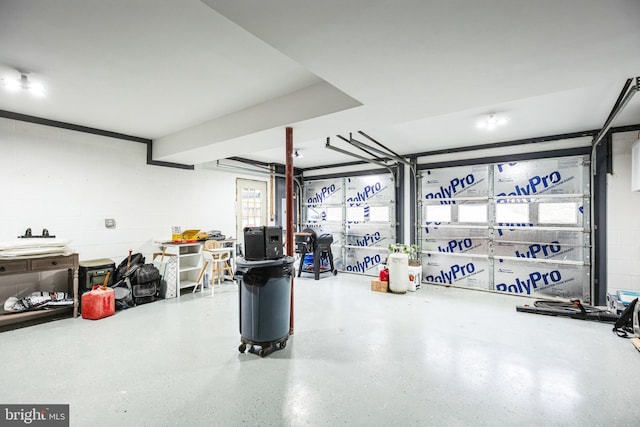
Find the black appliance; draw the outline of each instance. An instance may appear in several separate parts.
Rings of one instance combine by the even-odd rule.
[[[244,258],[249,261],[270,260],[275,260],[283,257],[282,227],[278,226],[261,226],[259,227],[245,227],[243,231],[244,233]]]
[[[305,272],[310,272],[314,273],[314,279],[319,280],[320,273],[329,272],[336,276],[337,272],[335,267],[331,247],[333,242],[333,238],[332,234],[321,234],[319,237],[313,229],[307,228],[301,233],[295,233],[295,249],[297,253],[301,255],[298,276],[299,278],[303,270],[304,261],[306,253],[313,254],[313,269]],[[322,265],[328,265],[330,268],[323,268]]]

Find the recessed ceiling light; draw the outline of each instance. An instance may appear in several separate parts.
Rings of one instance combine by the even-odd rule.
[[[483,118],[476,123],[476,127],[480,129],[493,130],[500,126],[501,126],[507,123],[507,118],[503,115],[498,115],[494,113],[490,113],[487,117]]]
[[[27,91],[35,96],[41,97],[46,94],[46,90],[44,86],[40,82],[30,80],[27,72],[17,71],[21,74],[19,78],[11,77],[6,77],[0,78],[0,85],[9,91],[13,92],[17,92],[21,90]]]

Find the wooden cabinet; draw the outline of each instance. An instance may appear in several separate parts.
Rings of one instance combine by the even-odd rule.
[[[78,316],[78,269],[79,263],[78,254],[70,254],[68,255],[55,255],[32,257],[26,257],[18,259],[0,259],[0,277],[15,276],[15,283],[22,283],[19,275],[25,275],[29,273],[36,273],[60,270],[67,270],[68,272],[66,292],[69,292],[73,297],[74,302],[72,307],[53,308],[47,309],[0,315],[0,330],[4,329],[9,326],[25,322],[33,321],[39,318],[59,316],[67,312],[72,313],[74,318]],[[26,282],[20,285],[24,290],[28,291],[29,284]],[[2,283],[14,282],[12,277]],[[60,291],[66,291],[61,288]]]
[[[7,275],[12,274],[23,273],[28,271],[28,260],[21,260],[19,261],[12,261],[0,262],[0,275]]]

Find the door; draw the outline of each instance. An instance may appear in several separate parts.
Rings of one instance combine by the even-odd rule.
[[[355,176],[317,180],[304,181],[304,219],[303,228],[312,228],[317,235],[330,234],[334,237],[331,248],[337,270],[374,276],[378,276],[378,267],[387,256],[387,245],[396,242],[395,197],[395,183],[393,174],[376,174],[378,175]]]
[[[263,181],[242,179],[238,178],[236,181],[236,235],[238,239],[238,243],[244,243],[243,233],[243,229],[248,226],[263,226],[267,225],[267,212],[268,208],[267,191],[267,182]]]
[[[535,159],[515,162],[423,169],[420,184],[420,220],[419,239],[423,255],[423,278],[428,282],[478,288],[532,297],[550,297],[568,300],[576,298],[590,303],[590,196],[588,156],[570,156]]]

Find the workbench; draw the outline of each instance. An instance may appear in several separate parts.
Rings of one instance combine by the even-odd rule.
[[[31,273],[42,273],[63,270],[67,270],[67,280],[66,289],[55,289],[59,292],[67,292],[73,296],[73,306],[58,307],[15,313],[0,314],[0,330],[5,329],[9,326],[35,321],[42,318],[63,316],[66,312],[72,314],[74,318],[78,316],[78,274],[79,260],[77,252],[69,254],[46,255],[0,258],[0,285],[5,292],[7,287],[16,287],[16,297],[26,297],[34,291],[39,291],[38,284],[42,278],[42,274],[33,277],[27,276]]]

